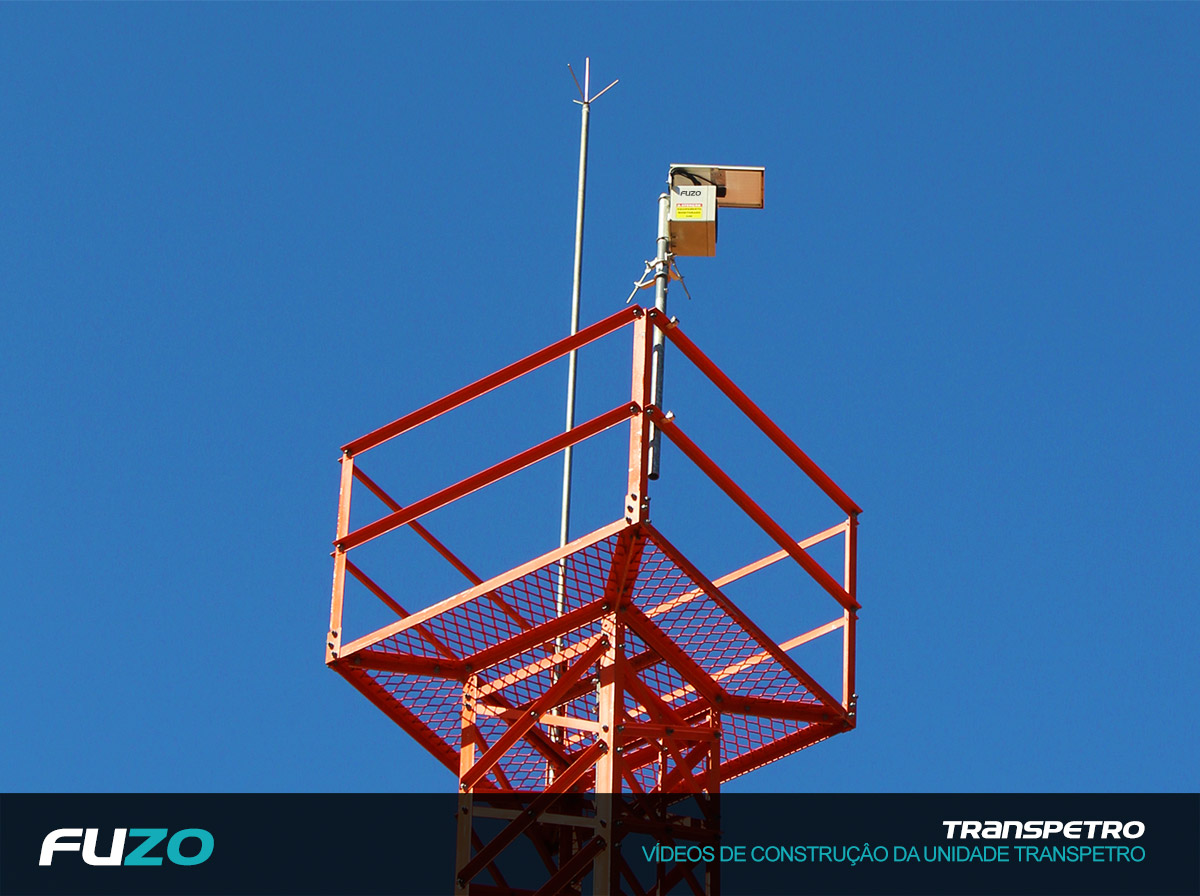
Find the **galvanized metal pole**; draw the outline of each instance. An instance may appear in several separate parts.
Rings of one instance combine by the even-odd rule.
[[[590,94],[590,56],[585,61],[585,82],[580,88],[581,122],[572,300],[570,333],[574,335],[578,332],[580,315],[581,297],[582,265],[590,106],[589,104],[617,83],[616,79],[593,98]],[[572,445],[564,448],[560,535],[560,546],[566,545],[569,539],[573,452]],[[577,350],[572,350],[568,357],[567,403],[565,428],[568,432],[574,425],[577,365]],[[556,595],[556,615],[563,616],[566,599],[566,559],[559,561]],[[552,729],[552,738],[559,743],[564,739],[563,729]],[[556,652],[562,652],[564,644],[561,634],[554,639]],[[548,762],[546,772],[548,785],[553,784],[554,770]],[[562,671],[560,667],[554,672],[556,680]]]
[[[578,333],[581,301],[582,259],[588,150],[590,104],[618,83],[618,78],[594,96],[590,96],[590,56],[585,61],[585,80],[580,88],[581,124],[572,299],[571,324],[570,331],[572,336]],[[564,451],[563,481],[560,526],[560,547],[569,541],[573,451],[569,445]],[[572,350],[568,356],[566,431],[572,430],[574,423],[577,365],[577,350]],[[565,602],[565,563],[560,563],[556,607],[558,615],[562,614]]]
[[[664,192],[659,196],[657,249],[655,265],[655,308],[665,316],[669,276],[669,235],[668,231],[669,195]],[[655,406],[662,410],[665,340],[663,332],[656,327],[653,334],[652,369],[652,393]],[[650,437],[648,478],[654,480],[659,477],[660,463],[661,433],[658,428],[652,426]]]
[[[581,104],[581,124],[573,279],[571,321],[570,331],[572,336],[578,332],[581,300],[582,258],[584,226],[590,101],[588,95],[590,76],[590,57],[585,63],[585,73],[584,100]],[[564,450],[560,534],[560,547],[568,543],[571,497],[573,448],[569,446]],[[577,350],[572,350],[568,357],[567,403],[565,428],[569,431],[574,427],[577,366]],[[563,613],[564,595],[564,571],[561,567],[556,607],[559,615]]]

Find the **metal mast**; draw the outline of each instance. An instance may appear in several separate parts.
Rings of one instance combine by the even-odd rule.
[[[590,57],[585,57],[585,82],[581,87],[572,68],[567,64],[582,98],[574,101],[581,106],[581,123],[572,299],[570,335],[574,336],[579,330],[581,295],[582,265],[589,126],[590,104],[617,83],[619,79],[615,80],[594,96],[590,96]],[[560,532],[560,547],[568,544],[572,475],[572,446],[567,446],[563,453],[563,475]],[[565,429],[569,431],[574,427],[577,363],[577,350],[572,350],[568,357],[567,399]],[[565,569],[560,567],[556,611],[562,615],[565,599]]]
[[[670,202],[669,195],[665,192],[658,197],[658,223],[655,266],[655,307],[666,319],[666,302],[670,272],[669,249],[670,242],[668,221]],[[665,341],[663,332],[655,327],[653,338],[652,372],[651,379],[654,405],[661,409],[663,401],[663,384]],[[661,434],[656,425],[651,430],[649,453],[649,479],[657,480],[660,472]]]

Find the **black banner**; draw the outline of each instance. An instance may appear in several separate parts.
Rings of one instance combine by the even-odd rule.
[[[691,893],[695,884],[726,896],[781,894],[1062,894],[1194,896],[1200,893],[1200,798],[1196,795],[962,795],[726,795],[706,806],[642,801],[616,824],[616,837],[626,872],[643,892],[670,883],[668,892]],[[455,795],[17,795],[0,796],[0,893],[12,896],[84,896],[88,894],[245,894],[251,896],[345,894],[417,896],[454,893],[460,805]],[[536,892],[550,877],[546,843],[530,847],[525,833],[495,859],[504,887],[485,869],[472,879],[471,892]],[[608,834],[595,818],[595,802],[579,798],[550,808],[560,818],[573,811],[585,819],[563,857]],[[476,849],[496,836],[523,810],[495,802],[488,816],[477,799]],[[590,871],[576,885],[584,893],[595,892]],[[667,821],[691,813],[691,827]],[[621,892],[638,892],[626,881]]]

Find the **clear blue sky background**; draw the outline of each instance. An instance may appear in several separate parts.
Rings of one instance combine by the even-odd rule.
[[[737,790],[1198,790],[1197,351],[1200,347],[1200,7],[1193,5],[8,5],[0,6],[0,326],[6,651],[0,732],[2,790],[450,790],[453,778],[323,664],[340,444],[565,333],[568,325],[579,113],[566,64],[592,55],[597,86],[622,79],[593,109],[584,322],[618,310],[653,249],[655,201],[670,161],[766,165],[766,210],[724,215],[718,258],[683,260],[694,301],[670,294],[683,326],[861,505],[860,728],[736,782]],[[482,439],[457,420],[372,467],[405,502],[561,426],[563,366],[534,384],[545,393]],[[447,516],[439,532],[486,573],[525,537],[538,554],[557,540],[558,467],[536,469],[509,517]],[[765,443],[700,420],[724,412],[676,366],[665,403],[770,505],[791,512],[790,482]],[[684,488],[700,505],[678,531],[710,576],[757,555],[717,496]],[[627,389],[618,350],[613,369],[585,360],[583,413],[607,406],[601,387]],[[581,480],[580,528],[618,515],[602,475]],[[460,586],[416,571],[396,587],[415,606]],[[799,536],[838,521],[828,507],[790,520]],[[786,601],[754,608],[788,636]],[[668,454],[661,506],[681,463]]]

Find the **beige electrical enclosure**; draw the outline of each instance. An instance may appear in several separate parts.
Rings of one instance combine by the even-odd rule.
[[[683,256],[714,256],[717,237],[717,208],[763,208],[765,171],[763,167],[672,164],[669,169],[670,205],[668,224],[672,253]]]
[[[718,199],[716,185],[684,183],[671,184],[670,207],[668,219],[671,252],[678,256],[715,256]]]

